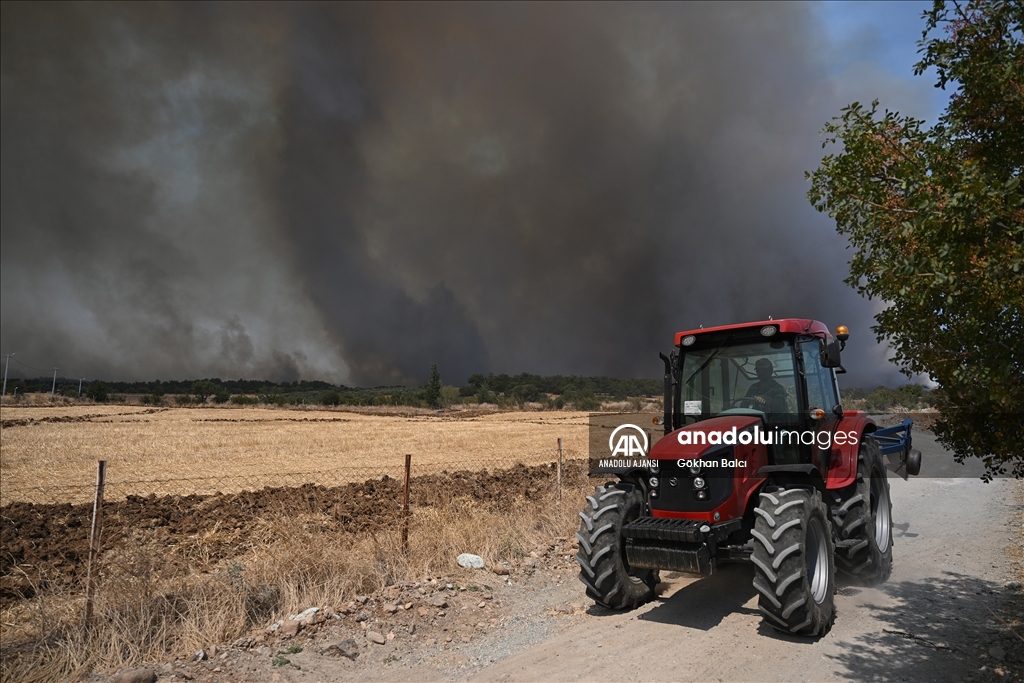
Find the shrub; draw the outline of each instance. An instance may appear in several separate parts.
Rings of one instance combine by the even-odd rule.
[[[595,397],[591,395],[579,397],[573,400],[573,404],[576,409],[582,411],[595,411],[601,409],[601,402]]]
[[[439,405],[443,408],[447,408],[449,407],[458,401],[460,395],[459,388],[452,386],[442,386],[440,390],[438,399]]]
[[[587,411],[592,411],[600,409],[601,403],[595,396],[592,390],[588,386],[580,389],[571,389],[566,391],[564,395],[565,401],[572,404],[576,410]]]
[[[540,393],[537,387],[532,384],[516,385],[511,391],[511,395],[520,402],[536,402],[540,397]]]
[[[93,381],[85,388],[85,396],[97,402],[106,402],[108,399],[108,395],[106,385],[100,381]]]
[[[209,380],[202,380],[193,383],[191,390],[200,404],[206,403],[208,397],[217,393],[220,389],[219,387]]]

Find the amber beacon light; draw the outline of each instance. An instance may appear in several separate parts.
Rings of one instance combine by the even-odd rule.
[[[836,338],[843,342],[847,341],[849,338],[849,331],[846,325],[839,325],[836,329]]]

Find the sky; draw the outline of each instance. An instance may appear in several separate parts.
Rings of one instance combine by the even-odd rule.
[[[850,253],[829,219],[810,208],[804,174],[821,161],[821,126],[851,101],[871,102],[931,121],[942,111],[945,94],[911,73],[928,3],[902,3],[197,5],[2,4],[0,13],[0,355],[15,353],[10,376],[49,376],[129,380],[201,378],[316,379],[361,386],[422,383],[436,362],[446,383],[462,384],[475,372],[656,377],[675,330],[775,317],[809,317],[850,327],[846,387],[904,383],[869,329],[883,302],[864,300],[843,282]]]

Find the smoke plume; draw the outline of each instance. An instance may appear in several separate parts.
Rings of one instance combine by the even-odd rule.
[[[2,6],[2,236],[2,343],[4,352],[79,376],[134,379],[200,377],[332,380],[362,385],[421,382],[436,361],[446,383],[461,383],[474,371],[659,376],[658,350],[668,350],[674,330],[775,316],[811,317],[854,332],[845,361],[854,385],[893,379],[869,328],[874,308],[842,283],[849,254],[829,223],[806,203],[804,174],[821,158],[819,128],[848,101],[878,97],[909,112],[925,84],[833,72],[812,6],[798,4],[587,4],[71,5],[7,3]]]

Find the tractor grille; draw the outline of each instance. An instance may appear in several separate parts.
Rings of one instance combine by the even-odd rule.
[[[710,525],[703,521],[677,518],[642,517],[622,527],[622,537],[642,543],[646,541],[664,541],[678,543],[700,543],[707,542],[714,545],[721,543],[742,527],[742,519],[735,519]],[[699,529],[706,524],[711,528],[706,534]]]
[[[649,517],[643,517],[624,526],[622,530],[622,536],[629,538],[651,540],[660,540],[690,543],[700,543],[704,541],[704,535],[699,528],[707,522],[685,519],[668,519]]]

